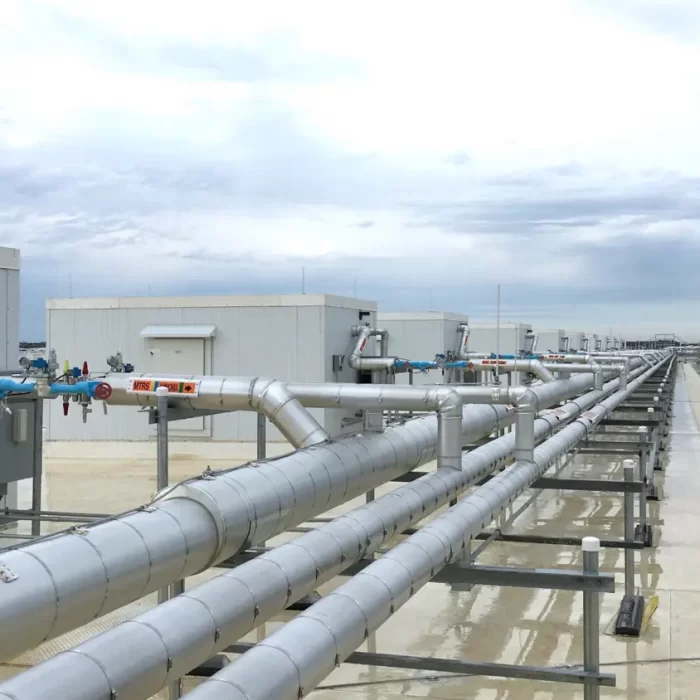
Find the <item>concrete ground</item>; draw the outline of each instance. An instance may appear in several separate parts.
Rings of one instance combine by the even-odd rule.
[[[619,639],[607,633],[601,634],[601,661],[605,671],[617,675],[617,688],[601,689],[601,698],[633,698],[655,700],[680,700],[700,697],[700,632],[694,623],[695,611],[700,608],[700,477],[695,463],[700,455],[700,377],[689,364],[679,371],[672,436],[664,473],[657,473],[661,500],[649,506],[658,546],[635,555],[639,558],[637,584],[646,595],[657,594],[660,604],[642,638],[634,640]],[[459,593],[441,584],[428,584],[367,641],[362,650],[414,655],[547,666],[577,664],[582,661],[581,593],[483,587]],[[310,696],[316,700],[397,700],[404,695],[449,700],[576,700],[584,695],[579,686],[539,682],[438,676],[429,673],[342,665]],[[147,500],[155,491],[152,462],[140,459],[63,460],[46,459],[45,509],[116,512]],[[622,536],[622,495],[548,491],[511,527],[513,532],[617,538]],[[582,566],[579,549],[559,546],[494,543],[478,560],[482,564],[553,568]],[[0,678],[9,676],[153,605],[153,596],[0,666]],[[623,551],[604,549],[601,554],[601,570],[616,574],[618,592],[602,596],[601,630],[613,619],[622,596]],[[622,466],[618,458],[578,456],[563,475],[621,479]],[[231,462],[201,461],[175,457],[170,470],[175,479],[201,472],[209,464],[215,469]],[[282,619],[266,623],[246,638],[252,642],[261,639],[283,623]],[[208,572],[187,581],[188,588],[217,572]],[[197,682],[187,679],[186,690]],[[355,502],[333,512],[356,506]]]

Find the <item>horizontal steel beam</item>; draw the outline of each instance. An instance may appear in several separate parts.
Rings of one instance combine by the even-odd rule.
[[[600,592],[614,592],[614,576],[610,574],[589,575],[578,571],[559,569],[535,569],[470,565],[456,563],[446,566],[430,580],[435,583],[487,585],[492,586],[582,591],[589,590]],[[363,559],[342,572],[344,576],[354,576],[368,566],[375,560]]]
[[[183,420],[196,417],[202,417],[227,413],[235,412],[234,409],[223,410],[219,409],[183,408],[168,407],[167,418],[169,422]],[[148,409],[148,423],[152,425],[157,424],[158,417],[157,414],[157,409]]]
[[[471,662],[459,660],[363,652],[354,652],[343,663],[413,670],[422,670],[437,673],[449,673],[544,681],[581,684],[590,679],[597,680],[599,685],[607,687],[615,687],[615,676],[611,674],[598,674],[570,668],[542,667],[481,662]],[[243,654],[252,648],[255,644],[239,642],[226,648],[227,653]],[[405,680],[398,678],[397,683]]]
[[[559,478],[542,477],[533,484],[533,488],[559,489],[566,490],[595,491],[617,493],[641,493],[645,487],[642,481],[621,481],[615,480],[593,479]]]
[[[640,450],[639,448],[635,449],[622,449],[602,448],[589,447],[579,449],[579,454],[617,455],[624,456],[639,456]]]
[[[601,421],[599,425],[608,426],[619,426],[642,427],[650,426],[655,427],[659,425],[661,421],[657,419],[644,420],[639,419],[608,418]]]
[[[639,451],[641,447],[646,445],[646,438],[647,434],[627,433],[623,433],[626,435],[634,435],[638,439],[630,440],[587,440],[580,443],[587,448],[598,447],[604,449],[635,449]],[[601,436],[609,435],[612,433],[601,433]]]
[[[500,541],[506,542],[530,544],[547,544],[571,546],[581,546],[582,538],[570,536],[551,536],[541,535],[497,533],[496,539]],[[629,542],[622,540],[600,540],[600,546],[604,548],[637,549],[644,549],[643,545],[636,542]],[[493,536],[494,531],[485,531],[478,534],[474,539],[481,540],[485,540]]]

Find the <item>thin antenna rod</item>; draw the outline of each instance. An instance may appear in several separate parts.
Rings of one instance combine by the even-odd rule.
[[[301,271],[301,288],[302,294],[305,294],[305,268],[306,267],[302,266]]]
[[[499,283],[497,286],[497,326],[496,349],[496,354],[497,360],[500,360],[500,318],[501,296],[501,286]],[[496,384],[500,384],[500,365],[497,361],[496,368]]]

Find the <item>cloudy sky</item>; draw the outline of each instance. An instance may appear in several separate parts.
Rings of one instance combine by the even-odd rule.
[[[44,298],[68,296],[299,292],[304,267],[306,290],[374,298],[385,310],[456,310],[487,321],[495,317],[496,284],[503,284],[503,317],[540,325],[645,336],[659,331],[700,339],[700,8],[694,0],[508,0],[441,2],[276,2],[145,0],[1,0],[0,5],[0,244],[22,248],[24,338],[42,337]]]

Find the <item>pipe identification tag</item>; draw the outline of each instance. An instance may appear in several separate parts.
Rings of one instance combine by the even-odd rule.
[[[128,393],[144,394],[149,395],[156,395],[156,390],[160,387],[166,387],[168,390],[168,395],[174,397],[197,397],[199,393],[200,380],[183,381],[167,379],[134,378],[129,381]]]

